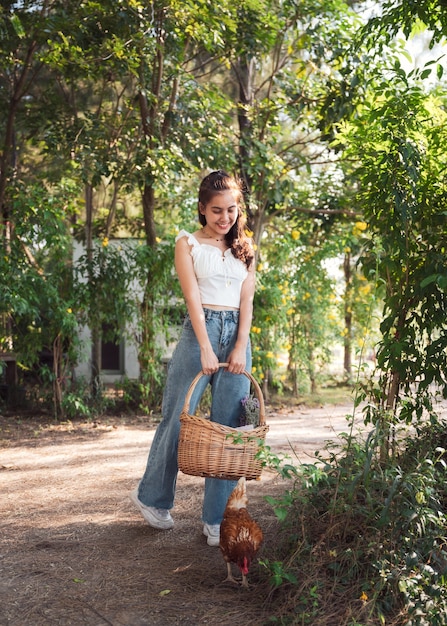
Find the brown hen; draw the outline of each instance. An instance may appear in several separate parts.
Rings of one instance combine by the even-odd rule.
[[[248,587],[247,575],[252,561],[263,542],[263,532],[257,523],[252,519],[247,510],[246,479],[242,476],[228,499],[220,529],[220,548],[227,565],[228,575],[224,582],[229,581],[239,584],[232,574],[231,563],[235,563],[239,568],[242,574],[242,586]]]

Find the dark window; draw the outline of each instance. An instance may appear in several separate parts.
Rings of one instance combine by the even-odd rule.
[[[101,371],[113,373],[123,373],[124,355],[124,341],[120,333],[118,333],[112,324],[104,324],[102,329],[103,337],[101,344]]]

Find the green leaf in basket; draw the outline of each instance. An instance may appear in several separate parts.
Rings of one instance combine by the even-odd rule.
[[[226,439],[231,439],[231,442],[235,444],[242,444],[244,443],[244,439],[240,433],[236,432],[234,433],[230,433],[226,435]]]

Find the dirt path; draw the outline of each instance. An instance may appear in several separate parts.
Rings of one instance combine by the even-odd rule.
[[[173,512],[176,527],[169,531],[157,531],[146,525],[129,500],[129,494],[142,474],[154,431],[144,419],[124,420],[104,419],[96,423],[45,424],[32,419],[19,421],[0,417],[1,469],[0,530],[0,624],[5,626],[78,625],[100,626],[104,624],[128,626],[189,624],[193,625],[262,624],[268,614],[263,604],[268,590],[262,581],[259,564],[254,564],[249,578],[253,587],[247,591],[222,583],[226,569],[218,548],[209,548],[202,534],[200,519],[203,479],[179,474],[176,503]],[[352,406],[344,405],[313,409],[299,408],[268,411],[267,419],[270,429],[267,440],[273,451],[291,453],[296,461],[310,462],[315,449],[322,449],[325,440],[336,439],[336,433],[347,430],[346,415],[352,414]],[[263,525],[266,549],[275,539],[276,518],[263,496],[280,492],[283,487],[274,473],[264,472],[261,481],[251,481],[248,486],[250,512]]]

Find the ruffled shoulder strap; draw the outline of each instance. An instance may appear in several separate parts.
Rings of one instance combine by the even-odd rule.
[[[186,236],[187,238],[188,244],[195,247],[200,246],[200,244],[194,236],[185,230],[183,228],[178,234],[175,239],[175,243],[176,242],[181,238]]]

